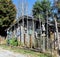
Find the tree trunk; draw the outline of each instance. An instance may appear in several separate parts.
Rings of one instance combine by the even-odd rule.
[[[58,43],[58,49],[57,53],[58,51],[58,56],[56,57],[60,56],[60,44],[59,39],[58,28],[56,18],[55,16],[54,18],[56,29],[56,36]]]
[[[40,47],[42,50],[42,43],[41,45],[42,40],[41,42],[42,38],[42,31],[41,24],[42,26],[40,17],[39,15],[39,19],[40,31],[40,40],[39,38],[40,42]]]
[[[33,25],[33,47],[35,47],[35,39],[34,35],[35,29],[34,22],[34,18],[32,18],[33,20],[32,19]]]
[[[49,45],[48,41],[49,43],[48,36],[48,11],[46,11],[46,32],[47,42],[47,51],[49,46],[48,45]]]

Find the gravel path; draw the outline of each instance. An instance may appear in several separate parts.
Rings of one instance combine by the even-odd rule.
[[[26,55],[15,53],[8,50],[5,50],[0,48],[0,57],[28,57]]]

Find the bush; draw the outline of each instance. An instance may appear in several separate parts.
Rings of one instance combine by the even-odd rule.
[[[9,41],[10,45],[13,46],[18,46],[18,42],[16,38],[11,38]]]

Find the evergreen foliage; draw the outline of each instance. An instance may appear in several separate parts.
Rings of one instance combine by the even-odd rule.
[[[16,16],[16,8],[14,4],[13,5],[12,0],[0,0],[0,27],[1,27],[5,29],[11,25],[14,20]]]
[[[43,0],[41,1],[37,0],[34,5],[33,8],[32,13],[33,11],[33,15],[35,18],[39,18],[39,15],[41,19],[45,19],[46,11],[48,11],[49,16],[51,13],[51,4],[49,0]]]

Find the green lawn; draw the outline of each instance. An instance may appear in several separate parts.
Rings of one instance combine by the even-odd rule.
[[[27,54],[32,57],[51,57],[51,55],[50,54],[46,54],[45,52],[45,54],[37,52],[31,51],[32,50],[27,50],[20,48],[15,47],[13,48],[10,47],[5,45],[0,45],[1,48],[5,49],[16,52],[23,54],[26,54],[27,56]]]

